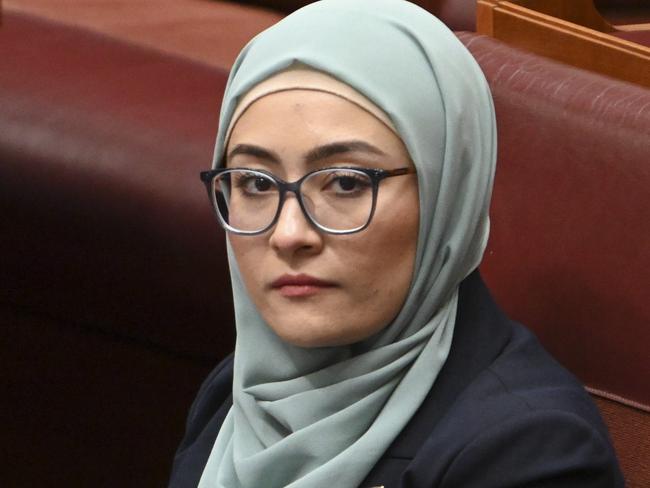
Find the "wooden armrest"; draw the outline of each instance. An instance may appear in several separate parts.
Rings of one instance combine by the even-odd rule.
[[[645,86],[650,88],[650,47],[638,44],[610,35],[611,29],[605,21],[599,26],[610,29],[604,32],[556,17],[521,5],[522,2],[530,5],[541,4],[543,0],[518,0],[518,2],[498,0],[479,0],[477,7],[477,32],[488,35],[514,46],[575,66]],[[548,12],[560,13],[562,9],[557,0],[544,2]],[[593,4],[592,0],[579,0],[575,2],[585,5]],[[592,18],[592,25],[597,28],[596,21],[590,14],[585,14],[585,19]]]

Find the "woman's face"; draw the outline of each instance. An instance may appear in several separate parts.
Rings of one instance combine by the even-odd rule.
[[[417,178],[414,173],[385,179],[380,183],[374,217],[366,229],[354,234],[334,235],[320,231],[307,221],[293,193],[288,193],[277,224],[265,233],[253,236],[228,235],[247,290],[263,318],[282,339],[297,346],[312,347],[350,344],[367,338],[389,324],[399,311],[406,297],[413,273],[419,221]],[[343,98],[319,91],[293,90],[268,95],[253,103],[238,120],[232,131],[227,151],[227,167],[262,168],[286,181],[294,181],[316,169],[338,166],[390,169],[414,167],[402,142],[391,130],[371,114]]]

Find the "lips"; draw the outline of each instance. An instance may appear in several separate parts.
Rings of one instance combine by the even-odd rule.
[[[281,295],[287,297],[303,297],[312,296],[336,285],[334,283],[318,279],[314,277],[304,274],[297,275],[284,275],[272,282],[271,286],[273,290],[278,290]]]

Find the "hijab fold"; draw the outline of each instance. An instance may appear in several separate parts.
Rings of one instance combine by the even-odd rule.
[[[229,255],[237,331],[233,385],[233,405],[219,433],[199,484],[200,488],[357,487],[419,407],[432,386],[449,353],[453,335],[460,282],[478,266],[486,245],[489,226],[488,211],[496,158],[496,142],[494,113],[489,88],[477,64],[451,31],[429,13],[405,0],[324,0],[304,7],[257,36],[246,46],[234,64],[224,96],[214,158],[215,167],[223,161],[229,130],[244,97],[262,82],[298,66],[325,74],[352,88],[380,110],[403,141],[416,168],[419,188],[420,220],[414,276],[405,303],[396,318],[376,335],[354,345],[306,349],[284,343],[266,324],[247,294],[230,246]]]

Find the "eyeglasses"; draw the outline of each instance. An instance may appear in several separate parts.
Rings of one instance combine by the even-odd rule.
[[[288,192],[295,192],[299,205],[307,220],[318,229],[331,234],[348,234],[358,232],[366,228],[372,219],[375,209],[379,183],[387,178],[416,172],[411,168],[401,168],[390,170],[342,167],[333,167],[311,171],[295,182],[286,182],[263,170],[243,168],[219,169],[201,172],[201,180],[205,183],[210,199],[219,221],[226,230],[240,235],[255,235],[263,233],[276,224]]]

